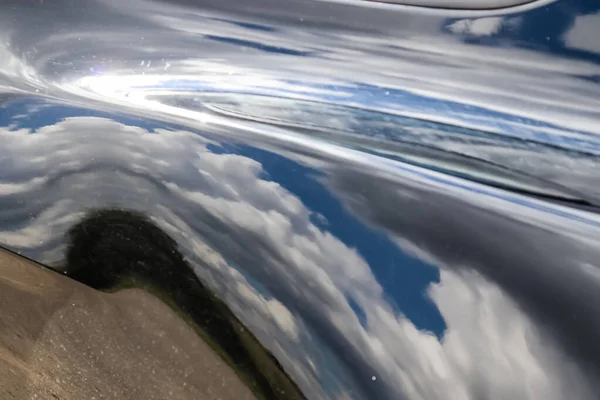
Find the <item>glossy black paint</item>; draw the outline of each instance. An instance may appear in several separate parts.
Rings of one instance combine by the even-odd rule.
[[[281,0],[171,2],[88,0],[80,2],[16,2],[0,6],[0,244],[102,291],[141,286],[184,315],[217,343],[214,348],[234,365],[247,364],[237,371],[258,397],[328,399],[593,399],[598,398],[600,301],[599,135],[600,3],[589,0],[557,0],[492,11],[458,11],[376,4]],[[72,236],[95,215],[105,217],[78,254]],[[258,357],[247,346],[258,340],[264,348]],[[249,336],[235,337],[241,323],[250,331]],[[212,325],[208,313],[221,321]]]

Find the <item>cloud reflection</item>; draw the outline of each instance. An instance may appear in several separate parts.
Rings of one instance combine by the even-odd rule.
[[[600,53],[600,45],[596,39],[595,41],[595,31],[600,18],[600,13],[588,14],[576,17],[572,28],[567,31],[564,38],[566,46],[573,49],[577,49],[595,53]]]

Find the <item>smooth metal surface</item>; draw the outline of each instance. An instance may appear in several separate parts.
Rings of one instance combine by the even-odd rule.
[[[589,0],[562,0],[503,11],[467,12],[306,0],[98,1],[6,1],[0,8],[0,244],[100,291],[143,290],[154,301],[162,301],[221,356],[258,398],[359,399],[597,399],[600,392],[600,214],[600,84],[600,2]],[[109,339],[118,333],[108,326],[96,334]],[[62,387],[65,398],[81,398]],[[23,301],[23,316],[32,304]]]

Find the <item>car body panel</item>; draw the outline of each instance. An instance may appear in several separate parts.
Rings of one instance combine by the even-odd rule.
[[[7,1],[0,6],[0,245],[100,291],[144,290],[176,311],[230,365],[258,398],[360,399],[596,399],[599,392],[600,270],[599,164],[600,146],[600,3],[589,0],[539,2],[502,10],[447,10],[367,2],[292,0],[169,1]],[[125,398],[121,391],[106,398]],[[107,327],[105,337],[118,334]]]

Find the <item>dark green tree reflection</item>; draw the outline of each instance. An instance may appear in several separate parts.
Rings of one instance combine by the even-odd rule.
[[[181,254],[175,241],[143,214],[127,210],[113,209],[94,210],[68,231],[69,243],[66,260],[66,274],[72,278],[99,290],[115,291],[127,288],[141,288],[161,299],[179,314],[224,359],[228,362],[260,399],[304,399],[302,394],[277,361],[244,326],[218,297],[202,283]]]

